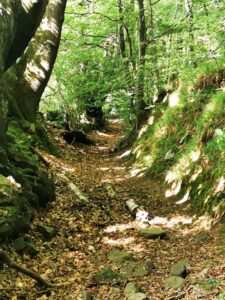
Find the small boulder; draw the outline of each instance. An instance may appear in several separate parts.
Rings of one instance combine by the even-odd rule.
[[[196,244],[205,242],[207,241],[209,237],[208,233],[204,232],[202,232],[198,234],[192,239],[192,243]]]
[[[25,242],[23,237],[20,237],[18,238],[13,241],[13,245],[15,249],[15,250],[19,252],[24,250],[26,246],[26,242]]]
[[[149,275],[150,271],[143,265],[140,265],[140,263],[131,261],[129,262],[128,262],[124,268],[124,275],[128,277],[140,277]]]
[[[37,230],[43,235],[45,239],[50,240],[55,236],[57,232],[55,227],[49,226],[42,224],[38,224],[37,226]]]
[[[140,291],[133,282],[131,282],[127,283],[127,284],[124,291],[125,296],[128,297],[134,294],[139,292]]]
[[[151,272],[156,269],[156,267],[153,261],[149,259],[149,261],[148,259],[145,263],[145,269],[149,271],[150,272]]]
[[[186,277],[188,272],[188,267],[189,269],[190,265],[188,261],[182,260],[184,261],[180,261],[173,266],[171,268],[171,273],[170,271],[171,276],[176,276],[185,278]]]
[[[111,252],[107,255],[109,260],[114,263],[122,263],[128,261],[134,261],[134,258],[132,254],[128,252],[116,250]]]
[[[147,300],[148,299],[146,295],[146,294],[139,292],[140,293],[136,293],[132,295],[129,297],[128,296],[128,300]]]
[[[77,300],[92,300],[93,298],[92,294],[90,292],[86,291],[82,291],[78,297]]]
[[[26,242],[25,252],[29,254],[28,255],[32,258],[35,257],[38,253],[38,251],[32,242]]]
[[[185,281],[183,278],[176,276],[173,276],[169,277],[169,278],[165,280],[165,286],[169,288],[176,289],[181,288],[183,285],[184,287]]]
[[[149,239],[155,239],[159,238],[162,239],[166,239],[168,237],[166,232],[164,230],[157,228],[149,228],[147,229],[141,229],[139,232],[139,236]]]
[[[126,278],[124,277],[120,274],[111,270],[110,268],[107,268],[103,269],[98,272],[93,276],[93,280],[98,284],[100,284],[102,282],[121,282],[121,281]]]
[[[135,268],[134,268],[133,272],[133,276],[135,277],[139,277],[148,276],[150,272],[150,271],[145,268],[145,266],[139,266]]]

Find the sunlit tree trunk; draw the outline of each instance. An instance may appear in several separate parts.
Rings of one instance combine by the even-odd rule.
[[[136,126],[138,130],[142,124],[146,121],[147,117],[147,113],[145,109],[146,108],[146,104],[144,100],[145,93],[144,92],[145,70],[144,71],[145,66],[146,52],[147,47],[146,34],[145,10],[144,5],[144,0],[137,0],[138,4],[138,43],[139,47],[138,52],[138,65],[137,70],[136,87],[135,96],[136,116],[136,120],[137,118]]]
[[[57,54],[61,35],[61,31],[64,18],[64,13],[66,4],[66,0],[49,0],[44,17],[35,35],[24,54],[20,59],[18,63],[11,67],[7,73],[6,80],[10,82],[10,88],[8,91],[8,96],[10,100],[10,104],[9,106],[11,114],[17,117],[22,117],[30,121],[34,121],[37,113],[41,97],[50,77]]]
[[[154,15],[152,3],[152,0],[149,0],[150,10],[149,30],[150,40],[150,53],[153,69],[152,67],[153,81],[154,81],[153,86],[154,89],[153,94],[153,103],[155,103],[158,99],[159,94],[160,90],[160,85],[159,87],[160,79],[158,67],[158,57],[157,46],[156,42],[154,38],[154,30],[155,32],[154,23]]]
[[[33,35],[36,29],[39,24],[44,12],[47,0],[28,1],[16,0],[1,0],[0,13],[0,162],[5,163],[6,158],[5,153],[5,148],[6,142],[5,137],[7,125],[7,110],[8,102],[3,85],[2,78],[4,73],[15,61],[23,52]]]

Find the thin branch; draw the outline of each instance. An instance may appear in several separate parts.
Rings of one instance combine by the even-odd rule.
[[[21,266],[11,259],[10,257],[4,250],[0,249],[0,258],[5,264],[14,269],[30,277],[46,287],[53,288],[66,286],[73,283],[65,283],[55,284],[51,283],[43,278],[37,273]]]
[[[114,22],[118,22],[121,20],[118,18],[114,18],[110,16],[102,14],[103,13],[98,12],[94,12],[90,13],[90,12],[83,13],[67,12],[64,14],[78,16],[94,15],[98,15],[107,19]]]

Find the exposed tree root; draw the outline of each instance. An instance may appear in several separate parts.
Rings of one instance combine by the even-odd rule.
[[[20,272],[30,277],[35,280],[42,285],[47,287],[49,288],[53,288],[67,286],[73,283],[69,282],[62,283],[56,284],[54,284],[43,278],[37,273],[31,270],[25,268],[21,266],[11,259],[10,257],[4,250],[0,249],[0,260],[2,261],[10,267],[13,268],[19,272]]]

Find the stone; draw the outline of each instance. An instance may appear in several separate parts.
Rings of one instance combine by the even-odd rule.
[[[93,276],[93,280],[98,284],[102,283],[100,282],[106,282],[104,281],[111,282],[121,282],[125,277],[118,273],[113,271],[109,268],[104,268],[106,269],[103,269],[98,272]]]
[[[50,202],[55,201],[55,187],[53,182],[48,177],[47,173],[45,172],[38,172],[38,176],[33,186],[32,187],[32,192],[38,196],[39,204],[42,206],[46,205],[46,203]]]
[[[157,228],[149,228],[147,229],[141,229],[139,232],[139,236],[149,239],[155,239],[159,238],[161,239],[165,239],[167,238],[167,234],[164,230]]]
[[[207,241],[209,236],[208,237],[208,233],[204,232],[197,234],[192,240],[192,241],[195,245],[195,243],[200,243],[205,242]]]
[[[145,263],[145,269],[149,271],[150,272],[151,272],[156,269],[156,267],[153,261],[149,259],[149,261],[148,259]]]
[[[86,291],[82,291],[78,297],[77,300],[92,300],[93,298],[92,294],[90,292]]]
[[[181,288],[183,285],[184,287],[185,281],[183,278],[176,276],[173,276],[169,277],[169,278],[165,280],[165,286],[169,288],[176,289]]]
[[[32,242],[26,242],[26,245],[25,250],[31,258],[35,257],[38,253],[38,251]]]
[[[134,259],[133,255],[130,253],[123,251],[116,250],[114,251],[113,251],[109,253],[108,254],[108,259],[114,263],[122,263],[128,261],[133,261]]]
[[[120,292],[120,288],[117,287],[113,287],[113,293],[117,295],[119,295],[121,291]]]
[[[139,292],[140,293],[136,293],[128,297],[128,300],[147,300],[148,299],[146,295],[146,294]]]
[[[135,287],[137,286],[132,282],[131,282],[127,283],[127,284],[124,291],[125,296],[128,297],[134,294],[139,292],[139,288]]]
[[[26,244],[23,237],[20,237],[18,238],[13,241],[13,245],[16,251],[23,251],[25,249],[26,245]]]
[[[150,272],[143,266],[139,266],[135,268],[134,268],[133,272],[133,276],[136,277],[148,276]]]
[[[188,272],[188,267],[189,269],[190,265],[188,261],[182,260],[184,261],[180,261],[173,266],[171,268],[171,273],[170,271],[171,276],[176,276],[185,278],[186,277]]]
[[[45,239],[50,240],[55,236],[57,232],[55,227],[49,226],[42,224],[38,224],[37,226],[37,230],[43,235]]]

